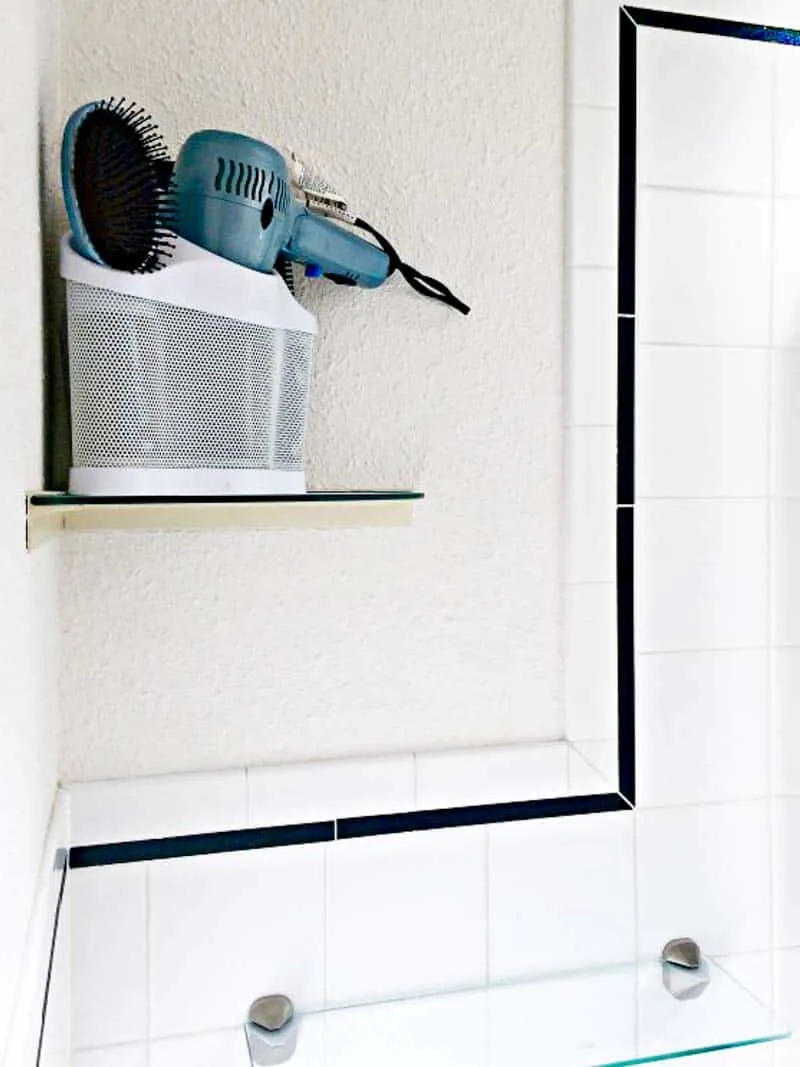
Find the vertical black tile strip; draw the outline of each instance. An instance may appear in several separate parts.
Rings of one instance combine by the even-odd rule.
[[[617,383],[618,387],[617,404],[617,502],[619,506],[633,506],[635,494],[635,319],[619,317],[617,321]]]
[[[637,103],[637,28],[625,10],[620,8],[619,101],[619,197],[618,220],[618,313],[624,315],[635,315],[636,296],[635,259],[636,237],[636,191],[637,169],[636,153]]]
[[[635,508],[626,507],[617,509],[617,659],[618,681],[618,747],[619,791],[633,806],[636,801],[635,689],[634,626],[634,532]]]

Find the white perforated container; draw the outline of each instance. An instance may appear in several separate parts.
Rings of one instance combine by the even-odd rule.
[[[174,256],[163,270],[142,276],[116,271],[79,257],[66,236],[61,243],[61,272],[66,282],[73,460],[69,491],[91,495],[247,495],[305,493],[304,450],[313,339],[317,331],[316,319],[296,302],[279,275],[252,272],[180,239]]]

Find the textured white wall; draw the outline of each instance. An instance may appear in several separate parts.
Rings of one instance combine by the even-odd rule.
[[[217,125],[262,137],[312,159],[416,265],[443,279],[475,309],[468,319],[422,300],[398,281],[373,294],[308,284],[301,297],[320,318],[310,437],[310,471],[314,487],[419,485],[429,493],[412,530],[391,531],[80,535],[64,542],[61,593],[64,633],[62,776],[67,780],[284,760],[553,737],[561,735],[560,669],[561,349],[564,0],[400,0],[169,0],[136,0],[113,10],[100,0],[63,0],[63,111],[105,94],[128,95],[150,108],[174,150],[194,128]]]
[[[0,65],[0,133],[4,163],[0,170],[0,212],[3,254],[0,258],[0,980],[0,1059],[3,1063],[8,1023],[17,987],[43,843],[53,798],[56,768],[56,571],[51,550],[26,555],[24,492],[41,484],[42,372],[41,254],[40,250],[38,128],[46,119],[55,82],[53,67],[46,71],[40,100],[38,5],[26,0],[6,0],[0,7],[0,39],[3,43],[3,61]],[[53,33],[52,17],[42,20],[48,34]]]

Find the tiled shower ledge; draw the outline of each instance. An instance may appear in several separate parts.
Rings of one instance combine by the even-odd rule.
[[[624,1067],[673,1060],[702,1053],[778,1041],[789,1036],[774,1014],[715,962],[709,960],[710,981],[696,999],[676,1000],[664,987],[661,963],[646,963],[517,984],[314,1013],[298,1017],[295,1050],[288,1061],[295,1067],[398,1067],[529,1067],[534,1063],[555,1067]],[[168,1038],[128,1047],[125,1063],[164,1067],[187,1063],[195,1067],[243,1067],[282,1060],[257,1057],[251,1060],[243,1027],[191,1036]],[[75,1055],[75,1067],[98,1063],[99,1049]]]

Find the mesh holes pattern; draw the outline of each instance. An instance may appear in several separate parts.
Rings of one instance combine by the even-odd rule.
[[[73,452],[73,465],[92,467],[228,468],[302,471],[313,336],[301,332],[278,330],[92,287],[81,283],[67,282],[67,294]]]

